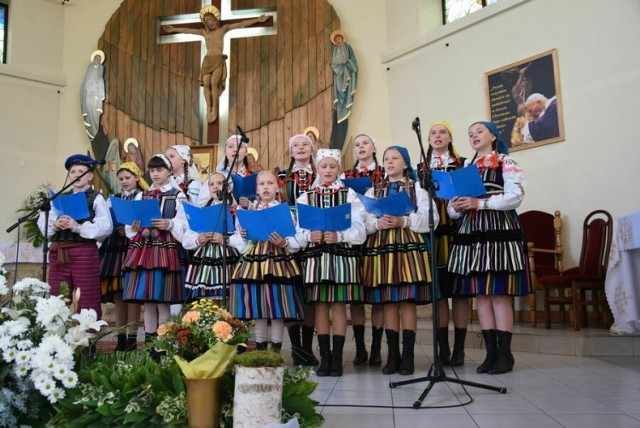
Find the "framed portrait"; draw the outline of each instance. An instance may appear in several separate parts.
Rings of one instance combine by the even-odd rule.
[[[542,53],[485,73],[487,107],[491,120],[497,125],[503,138],[507,143],[511,151],[517,151],[563,141],[565,138],[564,133],[557,50],[553,49]]]
[[[209,145],[197,145],[191,146],[191,150],[194,162],[198,169],[201,181],[204,182],[208,177],[211,172],[214,172],[217,164],[217,160],[218,144],[211,144]]]

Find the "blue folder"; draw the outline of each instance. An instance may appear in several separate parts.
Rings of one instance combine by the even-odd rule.
[[[135,220],[139,220],[141,223],[141,227],[152,227],[152,219],[162,219],[159,202],[157,199],[133,200],[126,200],[112,196],[110,199],[115,217],[118,223],[128,225],[132,225]]]
[[[251,198],[256,196],[256,182],[257,174],[253,174],[245,177],[231,173],[231,177],[233,182],[233,188],[232,193],[235,198],[238,199],[241,197]]]
[[[62,194],[52,201],[53,206],[60,216],[66,215],[77,221],[88,219],[90,216],[85,192],[76,192],[78,193],[66,194]],[[56,193],[49,189],[50,197]]]
[[[190,229],[198,233],[209,233],[213,232],[223,234],[223,219],[222,215],[223,209],[223,204],[218,204],[205,207],[200,207],[187,203],[183,203],[185,214],[189,224]],[[232,233],[234,230],[234,223],[228,206],[226,206],[225,212],[227,219],[227,233]]]
[[[402,191],[391,196],[384,198],[377,199],[364,196],[359,194],[357,195],[362,202],[367,212],[378,217],[383,217],[384,215],[401,216],[414,211],[415,209],[406,191]]]
[[[245,210],[237,209],[236,214],[240,223],[241,227],[247,231],[246,240],[264,241],[268,241],[271,233],[275,232],[279,233],[282,237],[287,237],[295,235],[295,229],[288,204],[280,204],[273,207],[262,210]]]
[[[346,230],[351,227],[351,204],[348,203],[329,208],[320,208],[311,206],[304,204],[297,204],[298,216],[298,221],[301,228],[314,231],[329,231],[334,232]]]
[[[483,182],[476,164],[450,172],[433,171],[433,179],[439,184],[439,188],[436,192],[437,196],[442,199],[451,199],[454,197],[478,197],[487,194]]]
[[[368,189],[372,187],[371,177],[361,177],[359,178],[341,179],[342,182],[348,187],[352,189],[357,193],[361,194],[365,194]]]

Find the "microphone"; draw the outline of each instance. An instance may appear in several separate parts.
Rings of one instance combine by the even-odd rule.
[[[419,128],[420,128],[420,121],[419,117],[417,117],[413,120],[412,125],[412,130],[415,131]]]
[[[245,133],[239,125],[237,125],[237,130],[239,135],[240,133],[241,137],[241,142],[249,144],[249,139],[246,135]]]
[[[215,191],[217,200],[221,201],[222,199],[222,191],[220,190]]]

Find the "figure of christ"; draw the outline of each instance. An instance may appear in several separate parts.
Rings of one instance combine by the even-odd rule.
[[[214,123],[218,117],[218,100],[220,95],[225,89],[227,73],[225,61],[227,57],[223,52],[224,37],[227,32],[237,28],[242,28],[266,21],[270,16],[262,15],[256,18],[230,24],[221,24],[219,11],[215,6],[207,5],[200,10],[200,18],[204,25],[203,29],[179,28],[170,25],[162,27],[168,33],[183,33],[201,35],[205,40],[207,50],[201,65],[199,84],[203,86],[207,110],[207,122]]]

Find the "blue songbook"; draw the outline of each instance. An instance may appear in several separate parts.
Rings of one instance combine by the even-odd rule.
[[[282,237],[287,237],[295,235],[295,229],[289,208],[287,204],[280,204],[273,207],[261,210],[237,210],[236,214],[240,223],[241,227],[247,231],[246,240],[264,241],[268,241],[271,233],[275,232],[279,233]]]
[[[311,206],[304,204],[297,204],[298,220],[300,227],[306,229],[314,231],[327,231],[334,232],[346,230],[351,227],[351,204],[348,203],[329,208],[320,208]]]
[[[218,204],[205,207],[200,207],[187,203],[183,203],[185,214],[189,224],[190,229],[198,233],[209,233],[213,232],[223,234],[223,204]],[[226,206],[226,210],[224,210],[227,218],[227,233],[232,233],[234,230],[234,223],[228,206]]]
[[[401,216],[414,211],[415,209],[406,191],[405,190],[388,197],[379,199],[371,198],[359,194],[357,195],[362,202],[367,212],[378,217],[383,217],[384,215]]]
[[[341,180],[346,186],[352,189],[357,193],[364,195],[368,189],[372,187],[371,178],[369,177],[361,177],[359,178],[349,178],[351,179],[346,178]]]
[[[127,200],[120,198],[112,197],[110,199],[115,217],[117,222],[126,225],[132,225],[135,220],[139,220],[141,223],[141,227],[152,227],[152,220],[162,218],[159,201],[156,199],[132,200]]]
[[[60,216],[66,215],[77,221],[88,219],[90,216],[85,192],[76,192],[78,193],[67,194],[63,194],[52,200],[52,204],[53,206]],[[52,196],[56,193],[49,189],[50,196]]]
[[[442,199],[451,199],[454,197],[478,197],[487,194],[483,182],[476,164],[450,172],[432,171],[433,179],[439,184],[439,188],[436,192],[437,196]]]
[[[257,174],[253,174],[245,177],[237,175],[232,173],[231,176],[233,183],[233,188],[232,193],[235,198],[238,199],[241,197],[251,198],[256,196],[256,182]]]

